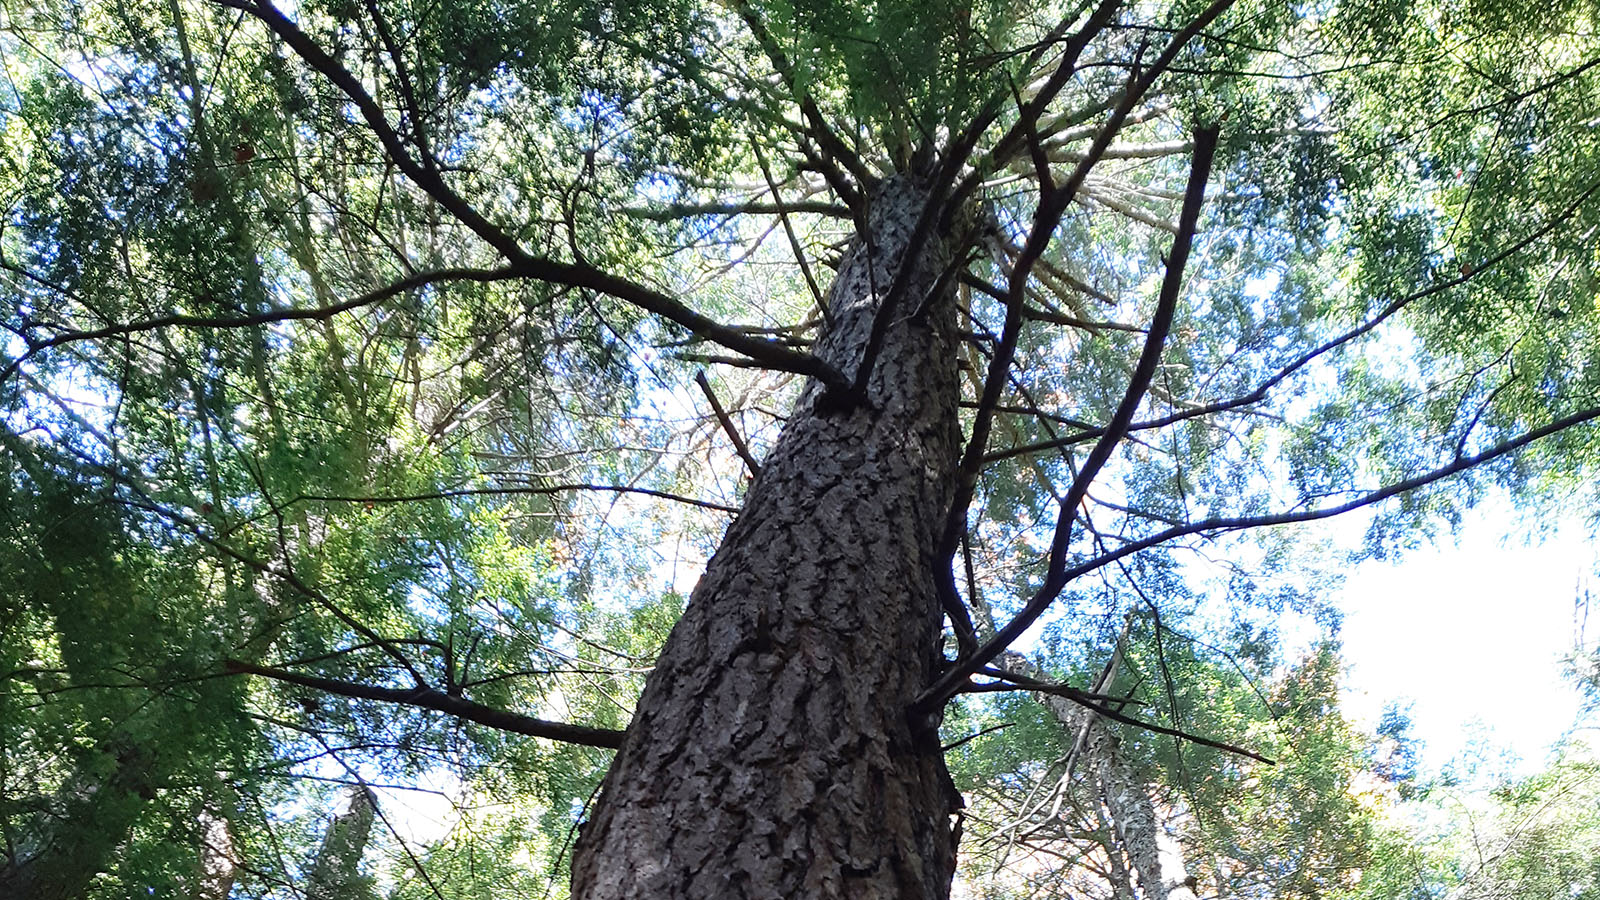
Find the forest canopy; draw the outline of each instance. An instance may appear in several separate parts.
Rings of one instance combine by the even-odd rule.
[[[1402,715],[1366,735],[1340,713],[1337,578],[1351,564],[1415,547],[1490,493],[1591,515],[1600,375],[1600,4],[1520,0],[1101,2],[310,0],[0,0],[0,897],[382,898],[617,897],[1355,897],[1600,894],[1593,752],[1574,744],[1548,771],[1464,800],[1474,828],[1428,820],[1460,787],[1419,776]],[[1335,546],[1311,523],[1350,513],[1366,528],[1359,546]]]

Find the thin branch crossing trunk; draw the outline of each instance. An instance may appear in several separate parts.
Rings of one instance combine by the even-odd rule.
[[[238,853],[230,821],[215,810],[205,807],[198,812],[198,833],[201,841],[190,895],[192,900],[226,900],[232,892],[238,869]]]
[[[349,790],[347,807],[335,815],[330,822],[308,876],[305,891],[307,900],[363,900],[371,894],[359,872],[359,864],[365,853],[375,813],[375,800],[366,786],[354,786]]]

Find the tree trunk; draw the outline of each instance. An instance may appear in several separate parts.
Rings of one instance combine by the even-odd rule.
[[[917,257],[868,384],[868,405],[831,412],[818,383],[809,383],[664,649],[573,857],[573,897],[584,899],[727,897],[942,899],[949,894],[956,844],[949,818],[961,803],[946,770],[935,729],[910,724],[906,706],[930,680],[940,659],[941,615],[931,574],[959,447],[953,302],[948,289],[927,300],[957,241],[937,234]],[[909,179],[889,179],[874,195],[867,239],[857,236],[829,293],[832,322],[816,350],[847,375],[857,370],[879,300],[894,279],[926,194]]]
[[[210,807],[203,807],[198,811],[197,821],[200,840],[192,889],[190,893],[191,900],[227,900],[232,891],[238,869],[238,855],[234,840],[231,822],[223,815]]]
[[[72,900],[84,896],[94,878],[106,868],[107,861],[126,836],[154,793],[148,756],[130,740],[96,751],[110,761],[87,756],[60,790],[50,808],[20,830],[22,838],[0,862],[0,898],[7,900]]]
[[[1146,783],[1139,779],[1121,751],[1120,743],[1099,715],[1066,698],[1038,692],[1034,698],[1047,707],[1067,732],[1078,734],[1074,756],[1080,749],[1088,771],[1098,785],[1111,818],[1113,831],[1127,854],[1147,900],[1195,900],[1194,883],[1187,874],[1180,846],[1163,829]],[[1001,660],[1009,671],[1035,678],[1043,674],[1021,654],[1007,653]],[[1108,692],[1120,660],[1126,626],[1111,660],[1092,691]],[[1114,858],[1119,848],[1107,847]]]
[[[1179,847],[1162,827],[1146,785],[1137,778],[1121,752],[1118,740],[1095,715],[1086,747],[1086,755],[1102,787],[1106,804],[1112,814],[1113,826],[1132,862],[1147,900],[1195,900],[1193,884],[1188,877]],[[1055,705],[1069,705],[1071,701],[1052,696]]]
[[[375,801],[370,791],[365,786],[355,786],[348,792],[348,806],[331,820],[306,882],[305,893],[307,900],[359,900],[371,896],[369,884],[359,873],[359,864],[365,853],[375,812]]]

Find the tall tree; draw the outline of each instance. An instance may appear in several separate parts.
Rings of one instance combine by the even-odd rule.
[[[962,692],[1018,688],[1000,657],[1041,623],[1089,628],[1137,604],[1165,622],[1214,627],[1198,567],[1220,555],[1236,564],[1225,590],[1251,619],[1306,598],[1251,577],[1294,564],[1284,526],[1370,507],[1379,551],[1492,482],[1580,472],[1600,400],[1593,374],[1600,140],[1590,126],[1599,52],[1589,4],[1520,2],[1168,3],[491,2],[105,0],[8,8],[5,192],[17,198],[0,241],[8,293],[0,384],[9,498],[65,497],[7,556],[87,554],[89,561],[36,579],[7,612],[7,682],[40,706],[39,671],[98,686],[74,656],[127,657],[140,632],[57,613],[181,561],[180,602],[133,604],[168,627],[143,632],[183,666],[142,670],[106,689],[134,710],[148,694],[204,705],[213,683],[242,773],[305,757],[416,774],[424,745],[453,760],[524,759],[555,809],[604,767],[605,780],[571,855],[573,896],[946,897],[961,799],[946,769],[942,716]],[[39,796],[115,798],[120,812],[9,858],[5,878],[34,867],[136,879],[153,808],[219,768],[187,754],[133,784],[112,761],[149,751],[162,730],[30,734],[30,767],[57,746],[100,755],[84,777],[39,767]],[[641,554],[715,531],[734,515],[686,605]],[[1190,738],[1170,680],[1165,725],[1074,695],[1097,715]],[[617,752],[577,759],[493,732]],[[719,371],[689,392],[691,363]],[[646,497],[693,510],[668,519]],[[95,532],[60,546],[67,523]]]

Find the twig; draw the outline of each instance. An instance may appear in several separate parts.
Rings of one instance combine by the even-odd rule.
[[[790,220],[788,209],[782,201],[778,186],[773,177],[764,153],[761,151],[759,141],[752,141],[751,146],[774,199],[774,205],[803,277],[824,320],[831,326],[831,315],[827,302],[814,277],[802,246]]]
[[[948,752],[966,743],[988,734],[996,732],[1013,726],[1016,723],[1006,722],[985,728],[970,735],[961,738],[950,744],[941,747],[941,752]]]
[[[746,465],[752,478],[758,477],[760,468],[734,424],[716,397],[702,369],[696,375],[696,381],[709,402],[716,417],[733,444],[736,452]]]

